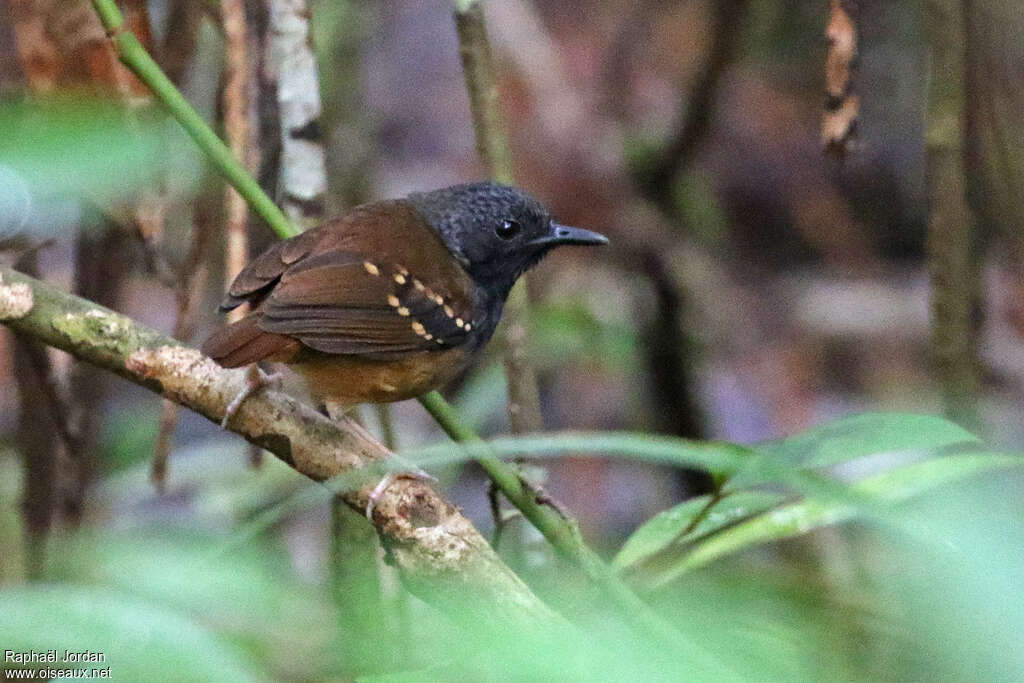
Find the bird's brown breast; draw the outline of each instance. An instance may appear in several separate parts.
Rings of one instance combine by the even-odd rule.
[[[305,378],[314,397],[323,402],[330,401],[343,405],[353,405],[361,403],[385,403],[413,398],[443,386],[463,370],[468,360],[468,354],[458,348],[440,352],[420,352],[405,354],[400,358],[388,360],[377,360],[356,356],[301,352],[289,365]]]

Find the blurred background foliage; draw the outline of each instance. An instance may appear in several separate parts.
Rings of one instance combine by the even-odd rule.
[[[564,222],[601,230],[614,242],[600,253],[555,252],[532,277],[529,353],[538,368],[546,429],[629,431],[620,442],[552,440],[536,474],[580,521],[585,538],[680,632],[687,651],[669,653],[594,598],[592,587],[521,519],[513,515],[498,547],[503,557],[544,600],[581,627],[577,635],[501,630],[419,601],[402,587],[361,517],[331,512],[330,492],[269,457],[256,469],[240,440],[185,412],[169,436],[171,460],[162,490],[148,480],[164,412],[152,395],[0,334],[0,649],[90,649],[106,653],[115,680],[536,680],[540,679],[1021,680],[1024,664],[1015,636],[1024,628],[1024,604],[1015,596],[1024,574],[1018,455],[1024,436],[1019,407],[1024,381],[1019,233],[1013,231],[1021,179],[1022,49],[1024,6],[1014,0],[975,0],[966,31],[978,41],[969,67],[1001,75],[965,94],[976,132],[978,239],[990,247],[981,267],[984,313],[978,320],[978,436],[936,416],[944,406],[929,363],[929,291],[925,244],[929,215],[926,158],[930,8],[927,2],[858,3],[859,60],[854,80],[862,105],[855,146],[843,161],[823,155],[819,131],[828,2],[663,0],[485,3],[518,180]],[[0,249],[21,267],[193,343],[212,329],[223,280],[223,186],[182,131],[116,70],[87,1],[0,0]],[[332,214],[360,202],[480,177],[450,6],[445,0],[312,1],[307,4],[324,108],[316,130],[325,150],[328,191],[311,211]],[[220,3],[189,0],[119,2],[134,30],[189,100],[222,131],[225,39]],[[281,149],[275,123],[268,15],[275,2],[245,2],[255,93],[248,104],[260,183],[280,200]],[[508,431],[501,340],[445,393],[486,437]],[[483,476],[458,454],[426,450],[446,492],[485,533],[493,530]],[[398,446],[413,453],[442,437],[414,401],[391,410]],[[716,448],[751,462],[748,468],[694,471]],[[700,440],[666,456],[654,434]],[[251,220],[252,252],[274,239],[264,224]],[[361,416],[378,432],[380,414],[367,408]]]

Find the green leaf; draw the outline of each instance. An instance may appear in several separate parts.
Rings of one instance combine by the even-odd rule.
[[[878,507],[864,510],[847,502],[811,498],[779,507],[727,529],[702,541],[681,561],[652,579],[652,585],[661,586],[687,572],[704,566],[721,557],[752,546],[804,534],[819,528],[848,520],[860,512],[879,513]],[[1024,460],[1021,456],[986,453],[971,453],[944,457],[918,462],[862,480],[851,486],[851,493],[889,505],[901,502],[934,488],[988,471],[1024,466]]]
[[[934,416],[902,414],[865,414],[842,419],[816,428],[790,439],[748,447],[728,443],[699,441],[633,432],[571,432],[495,439],[483,444],[443,444],[403,451],[402,457],[422,467],[427,467],[465,462],[482,450],[501,457],[528,455],[532,457],[563,457],[573,453],[591,456],[613,456],[684,467],[699,467],[717,475],[743,475],[742,482],[735,478],[728,483],[730,488],[769,482],[824,488],[831,484],[822,478],[808,478],[808,473],[800,471],[822,467],[869,455],[899,451],[929,451],[960,444],[978,444],[978,438],[953,423]],[[339,477],[332,485],[344,487],[347,477]],[[838,496],[840,487],[836,484],[833,492]]]
[[[731,473],[745,466],[751,452],[745,447],[729,443],[692,440],[633,432],[564,432],[551,434],[500,438],[483,443],[446,443],[403,451],[402,458],[423,467],[452,464],[470,460],[481,450],[500,457],[527,455],[531,457],[564,457],[581,453],[591,456],[617,456],[649,462],[686,467],[701,467],[714,472]]]
[[[692,524],[694,519],[705,510],[713,498],[709,493],[686,501],[657,514],[635,530],[626,541],[623,546],[613,559],[612,566],[620,570],[663,550],[668,546],[682,538],[684,532]]]
[[[780,493],[763,491],[740,491],[727,495],[708,508],[713,499],[711,495],[705,495],[689,500],[655,515],[633,533],[613,560],[613,566],[619,570],[636,564],[675,545],[716,532],[743,519],[759,514],[785,500],[786,496]]]
[[[665,551],[673,544],[712,534],[740,518],[758,514],[780,503],[785,497],[779,493],[738,490],[743,486],[777,482],[800,485],[796,473],[787,464],[803,469],[819,468],[878,453],[914,450],[929,451],[958,444],[977,443],[977,438],[956,424],[934,416],[905,414],[864,414],[838,420],[818,427],[792,438],[755,447],[756,458],[750,458],[748,467],[726,484],[727,497],[709,511],[705,510],[709,497],[689,501],[655,516],[632,535],[615,559],[615,566],[623,568]],[[848,498],[843,503],[848,506],[856,502],[855,495],[866,492],[850,488],[850,496],[820,496],[830,500]],[[696,527],[683,534],[700,514],[707,515]],[[722,520],[718,525],[708,524],[712,520]],[[810,493],[828,493],[823,489]]]
[[[755,451],[778,461],[783,461],[809,468],[828,467],[869,455],[900,451],[929,451],[961,444],[978,444],[980,439],[955,423],[936,416],[894,413],[867,413],[844,418],[822,425],[783,441],[763,444],[754,447]]]
[[[49,668],[109,667],[112,680],[158,681],[246,681],[267,680],[265,673],[257,670],[236,651],[193,622],[176,612],[115,591],[71,586],[41,586],[0,592],[0,639],[4,648],[17,652],[57,650],[58,662],[43,664]],[[104,654],[105,662],[61,664],[65,649],[79,652],[87,650]]]

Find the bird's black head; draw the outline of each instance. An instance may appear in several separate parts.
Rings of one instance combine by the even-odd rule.
[[[410,195],[408,199],[438,232],[448,248],[477,283],[504,300],[520,275],[536,263],[551,249],[560,245],[598,245],[607,243],[608,239],[597,233],[554,223],[545,208],[536,200],[518,189],[491,182],[478,182]]]

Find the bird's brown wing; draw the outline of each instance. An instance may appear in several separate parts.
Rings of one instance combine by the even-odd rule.
[[[223,307],[232,308],[247,300],[257,307],[246,319],[215,334],[203,349],[220,362],[243,360],[247,362],[280,356],[294,340],[316,351],[391,360],[412,352],[448,350],[463,343],[472,327],[472,281],[420,215],[407,203],[398,201],[366,205],[341,218],[295,238],[275,245],[245,268],[232,285]]]
[[[229,311],[247,302],[255,309],[259,305],[289,267],[310,253],[325,236],[325,232],[332,224],[328,223],[291,238],[275,243],[244,267],[234,280],[220,305],[220,311]]]

